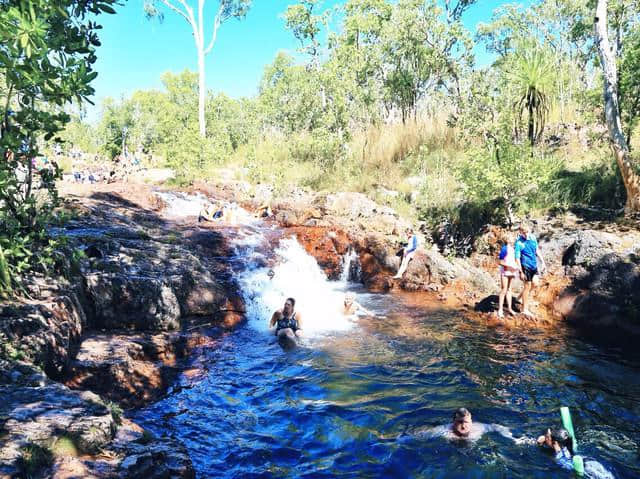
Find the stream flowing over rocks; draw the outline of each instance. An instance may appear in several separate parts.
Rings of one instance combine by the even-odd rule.
[[[237,202],[251,211],[268,201],[275,215],[260,223],[263,248],[274,249],[288,237],[297,238],[286,254],[297,254],[300,246],[315,259],[328,279],[360,282],[369,292],[428,291],[444,307],[471,315],[494,310],[497,292],[496,255],[505,230],[492,227],[476,239],[475,253],[469,258],[444,257],[426,236],[402,279],[391,279],[399,265],[398,249],[409,224],[388,207],[380,206],[360,193],[309,193],[297,189],[278,198],[269,188],[230,183],[216,186],[197,184],[196,193],[153,192],[147,187],[104,185],[81,197],[68,196],[76,215],[62,228],[52,228],[52,234],[64,236],[84,253],[78,258],[69,257],[69,269],[76,272],[70,279],[34,277],[26,280],[24,300],[0,304],[0,478],[19,477],[28,469],[33,477],[114,477],[185,478],[196,477],[190,457],[179,439],[147,432],[128,419],[121,409],[137,408],[163,397],[197,351],[216,347],[215,337],[243,322],[253,304],[244,305],[248,295],[266,294],[271,280],[265,276],[257,286],[249,284],[241,273],[249,253],[254,267],[279,269],[269,258],[243,246],[257,240],[249,227],[243,233],[229,225],[197,223],[198,213],[209,197]],[[566,319],[586,331],[602,331],[637,338],[640,333],[640,234],[636,228],[610,231],[566,217],[541,220],[535,228],[551,273],[545,276],[540,301],[541,314]],[[37,465],[26,462],[41,448],[49,454]],[[57,454],[63,443],[72,453]]]
[[[27,281],[29,300],[1,305],[0,313],[2,405],[0,443],[0,477],[19,476],[25,451],[37,446],[51,448],[62,438],[69,439],[77,450],[76,467],[86,468],[75,477],[194,477],[190,461],[180,444],[169,438],[148,437],[141,429],[121,418],[118,404],[126,408],[148,403],[165,392],[183,366],[182,362],[194,348],[209,347],[204,328],[230,329],[244,319],[244,306],[228,264],[230,252],[222,233],[176,223],[154,210],[153,195],[148,192],[148,204],[139,205],[115,193],[98,193],[76,201],[77,216],[62,229],[53,229],[54,234],[67,236],[85,255],[71,267],[77,269],[77,276],[69,280],[36,278]],[[73,466],[65,455],[64,464],[56,457],[47,466],[55,477],[72,477],[63,471]],[[109,460],[85,459],[84,455],[109,456]]]

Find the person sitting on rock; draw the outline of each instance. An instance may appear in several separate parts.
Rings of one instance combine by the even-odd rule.
[[[201,210],[199,215],[198,222],[205,221],[214,221],[223,217],[224,213],[224,209],[219,209],[215,203],[212,202],[205,205]]]
[[[408,237],[407,246],[404,247],[402,251],[402,258],[399,270],[393,278],[398,279],[402,277],[407,268],[409,263],[415,254],[418,247],[418,240],[417,236],[412,228],[408,228],[406,231]]]
[[[275,327],[275,334],[278,339],[286,339],[293,341],[302,336],[302,322],[299,314],[295,312],[295,298],[287,298],[283,308],[273,313],[270,323],[270,328]]]
[[[510,289],[513,279],[518,275],[518,266],[515,259],[515,252],[513,242],[513,236],[510,232],[506,237],[506,242],[503,246],[499,254],[499,260],[500,282],[501,288],[499,296],[498,313],[498,317],[502,319],[504,317],[503,306],[506,299],[509,314],[516,315],[512,308],[512,298]]]
[[[355,294],[351,292],[347,292],[344,297],[343,315],[347,316],[351,316],[356,315],[359,311],[366,315],[371,316],[374,314],[355,301]]]
[[[269,218],[273,216],[273,212],[268,202],[262,204],[256,211],[254,215],[257,218]]]

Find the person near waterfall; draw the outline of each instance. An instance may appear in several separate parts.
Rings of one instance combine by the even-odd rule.
[[[417,236],[412,228],[408,228],[406,231],[408,239],[407,244],[402,250],[402,258],[400,266],[395,276],[393,276],[394,279],[398,279],[402,277],[407,268],[409,263],[415,254],[418,247],[418,240]]]
[[[344,297],[343,310],[343,314],[346,316],[353,316],[360,312],[361,312],[365,315],[371,316],[374,314],[368,310],[358,303],[355,299],[355,294],[351,292],[347,292]]]
[[[302,323],[300,314],[295,311],[295,298],[287,298],[283,307],[283,308],[273,313],[270,323],[270,328],[275,328],[275,334],[278,340],[286,340],[293,341],[302,336]]]

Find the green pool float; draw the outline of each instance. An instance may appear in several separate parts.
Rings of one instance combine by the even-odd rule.
[[[562,407],[560,409],[563,426],[568,432],[571,437],[572,441],[572,447],[574,455],[572,459],[574,471],[575,471],[577,475],[582,476],[584,475],[584,464],[582,456],[575,455],[578,449],[578,445],[573,427],[571,415],[568,407]]]

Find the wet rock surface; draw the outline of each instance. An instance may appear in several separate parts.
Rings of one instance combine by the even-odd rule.
[[[33,278],[26,286],[31,299],[0,304],[0,396],[4,399],[0,411],[0,477],[132,477],[192,478],[195,474],[185,448],[171,438],[153,438],[120,415],[120,406],[133,407],[148,403],[163,394],[186,363],[189,352],[201,345],[207,332],[231,328],[244,320],[244,306],[231,270],[231,252],[222,232],[204,229],[193,222],[177,222],[158,213],[162,205],[147,188],[139,188],[134,201],[114,192],[98,192],[75,200],[76,217],[63,228],[52,228],[52,234],[67,236],[71,244],[85,253],[73,266],[77,275],[69,280]],[[65,385],[50,381],[63,380]],[[113,404],[111,411],[105,404]]]

